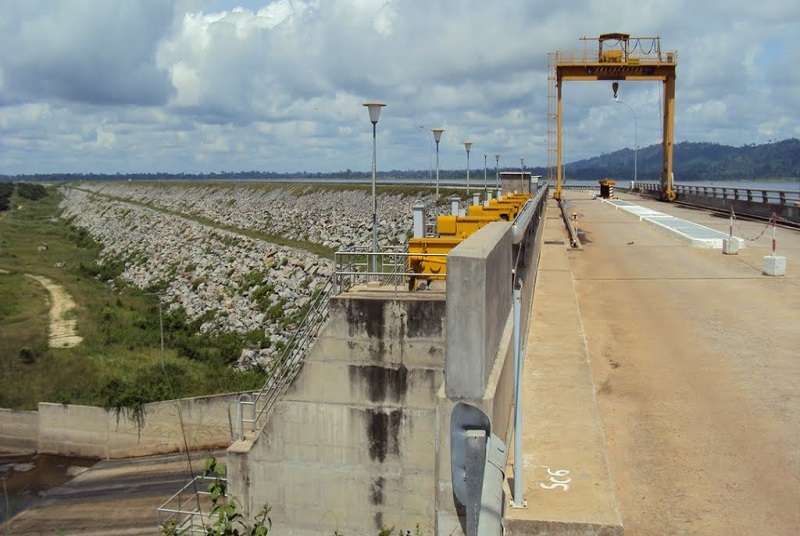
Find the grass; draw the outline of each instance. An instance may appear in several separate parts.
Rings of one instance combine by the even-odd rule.
[[[113,292],[103,281],[118,275],[119,266],[99,268],[96,263],[100,248],[86,235],[57,218],[60,195],[50,187],[47,196],[35,201],[14,197],[12,207],[0,221],[0,269],[12,272],[0,275],[0,375],[0,407],[32,409],[41,401],[88,404],[119,408],[136,408],[149,401],[186,396],[254,389],[263,385],[264,375],[258,371],[238,372],[229,367],[230,361],[238,357],[245,337],[231,334],[197,335],[196,326],[179,313],[165,315],[166,348],[161,360],[157,297],[124,285]],[[75,313],[83,343],[73,348],[51,349],[46,345],[48,314],[45,291],[34,281],[24,277],[24,273],[43,275],[64,286],[78,304]]]

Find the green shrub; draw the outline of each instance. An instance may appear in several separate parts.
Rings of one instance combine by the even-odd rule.
[[[25,183],[17,183],[16,186],[17,193],[19,196],[29,200],[35,201],[47,196],[47,191],[45,187],[39,184]]]

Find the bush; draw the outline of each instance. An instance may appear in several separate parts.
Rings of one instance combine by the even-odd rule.
[[[0,211],[4,211],[8,209],[10,205],[10,198],[13,192],[14,188],[13,184],[11,183],[0,182]]]
[[[22,362],[27,364],[31,364],[35,362],[37,356],[31,348],[27,347],[22,347],[19,351],[19,358]]]
[[[47,196],[47,191],[45,187],[39,184],[23,183],[17,183],[16,187],[18,195],[23,198],[35,201]]]
[[[188,320],[185,310],[178,308],[164,315],[164,325],[165,339],[168,345],[175,348],[179,354],[194,360],[206,363],[228,364],[234,362],[238,359],[245,344],[245,337],[240,334],[227,332],[215,333],[200,333],[200,326],[210,318],[214,316],[212,312],[193,321]]]
[[[133,376],[124,378],[116,377],[108,381],[100,390],[100,394],[104,407],[115,410],[118,414],[122,412],[137,421],[141,427],[144,421],[144,405],[150,402],[173,399],[186,390],[190,383],[189,372],[177,363],[170,362],[152,364],[137,371]]]

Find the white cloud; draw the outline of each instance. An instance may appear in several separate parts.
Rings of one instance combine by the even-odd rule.
[[[787,68],[800,60],[795,34],[800,15],[796,1],[765,0],[756,5],[739,0],[722,4],[648,1],[636,3],[571,0],[556,4],[542,0],[469,3],[453,0],[426,3],[379,0],[246,0],[248,6],[221,10],[219,2],[181,0],[172,5],[156,0],[125,3],[32,0],[0,5],[0,46],[11,52],[0,57],[0,172],[94,169],[101,171],[155,170],[192,171],[231,169],[368,169],[370,161],[369,126],[361,102],[375,98],[388,102],[379,126],[381,166],[388,168],[428,167],[431,126],[446,126],[441,165],[448,167],[463,166],[463,138],[474,140],[476,154],[500,152],[509,163],[524,155],[531,164],[545,162],[546,53],[555,48],[579,48],[578,37],[617,29],[662,36],[664,49],[678,49],[677,139],[744,143],[797,135],[800,71]],[[578,159],[632,144],[630,111],[612,103],[607,84],[569,84],[565,91],[566,157]],[[622,96],[637,113],[640,146],[659,141],[661,128],[660,93],[656,84],[623,83]]]

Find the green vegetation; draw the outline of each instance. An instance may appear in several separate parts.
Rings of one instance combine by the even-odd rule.
[[[792,138],[777,142],[757,145],[753,144],[737,147],[712,143],[681,142],[674,145],[674,172],[676,180],[759,180],[775,178],[800,179],[800,140]],[[632,178],[634,151],[629,148],[570,163],[567,167],[570,179],[596,179],[604,177]],[[639,148],[638,154],[638,175],[641,180],[659,180],[662,166],[661,144]],[[533,173],[544,174],[544,169],[538,168]]]
[[[0,182],[0,212],[4,211],[9,209],[10,203],[10,199],[14,189],[13,183]]]
[[[0,383],[0,407],[33,409],[39,401],[88,404],[136,412],[145,403],[160,399],[253,389],[263,385],[264,375],[258,371],[238,372],[228,365],[239,356],[248,336],[229,334],[198,334],[199,324],[209,318],[190,322],[183,311],[164,312],[165,349],[162,357],[160,349],[159,308],[156,296],[121,284],[113,291],[104,281],[116,278],[122,269],[122,263],[97,264],[99,248],[85,232],[73,228],[57,218],[60,196],[54,189],[47,189],[48,195],[35,201],[24,199],[17,192],[12,198],[13,209],[0,218],[0,269],[10,273],[0,273]],[[51,349],[47,345],[48,304],[46,292],[37,282],[25,277],[26,273],[46,276],[64,287],[75,299],[78,330],[84,341],[76,347]]]
[[[266,536],[271,532],[272,522],[269,516],[271,508],[266,504],[255,517],[253,522],[249,522],[240,512],[241,507],[236,500],[227,496],[227,486],[224,478],[226,473],[225,466],[217,461],[213,456],[206,460],[205,469],[203,476],[211,481],[207,489],[211,502],[211,507],[206,525],[204,527],[204,534],[211,536]],[[176,536],[188,534],[188,529],[180,529],[175,520],[170,520],[160,526],[162,536]]]
[[[17,194],[24,199],[36,201],[46,196],[47,192],[46,188],[41,184],[23,183],[17,183],[16,188]]]

